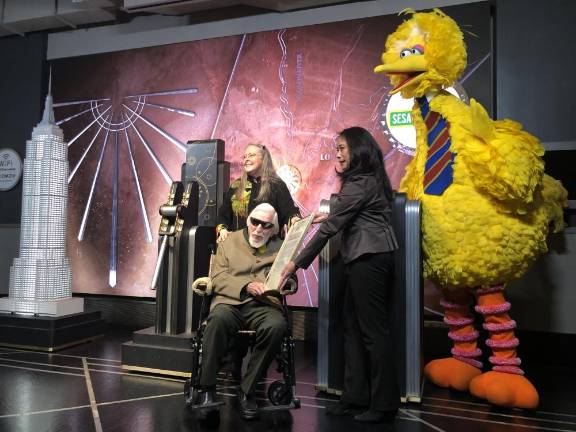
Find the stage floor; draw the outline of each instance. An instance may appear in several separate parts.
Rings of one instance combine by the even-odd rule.
[[[218,391],[225,404],[222,409],[219,424],[200,424],[186,411],[182,390],[184,380],[122,371],[120,367],[121,343],[131,340],[132,331],[124,328],[109,327],[104,338],[52,354],[0,348],[0,432],[62,432],[66,431],[97,432],[162,432],[215,430],[240,432],[247,431],[295,431],[300,432],[323,431],[337,432],[383,430],[406,431],[576,431],[576,368],[534,366],[526,371],[541,391],[541,405],[538,411],[504,410],[496,409],[466,394],[451,392],[425,384],[423,403],[404,405],[394,423],[382,425],[363,425],[349,418],[325,416],[325,408],[336,401],[335,397],[315,392],[315,349],[302,343],[297,346],[297,395],[302,403],[301,409],[280,413],[269,413],[254,421],[244,421],[235,409],[234,382],[220,378]],[[274,374],[270,373],[268,380],[274,380]],[[260,396],[264,398],[262,382]]]

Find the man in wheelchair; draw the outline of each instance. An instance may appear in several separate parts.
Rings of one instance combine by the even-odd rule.
[[[283,312],[281,296],[266,294],[264,282],[281,246],[282,242],[276,235],[279,231],[277,213],[270,204],[264,203],[254,208],[248,217],[246,229],[231,233],[225,242],[219,245],[211,271],[212,296],[209,315],[206,319],[201,338],[201,357],[198,374],[194,382],[192,400],[188,405],[202,417],[217,409],[216,391],[217,375],[221,364],[239,330],[254,330],[254,336],[251,356],[244,376],[237,391],[240,414],[244,419],[253,419],[259,416],[259,407],[254,397],[257,381],[263,377],[273,359],[280,350],[287,331],[287,320]]]

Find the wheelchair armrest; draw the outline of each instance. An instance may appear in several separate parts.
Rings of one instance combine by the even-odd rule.
[[[212,279],[209,277],[200,277],[193,281],[192,288],[193,292],[201,296],[210,296],[212,293]]]
[[[298,290],[298,283],[296,279],[292,277],[291,277],[289,278],[288,278],[285,284],[281,289],[280,287],[279,293],[283,296],[291,295],[295,294]]]

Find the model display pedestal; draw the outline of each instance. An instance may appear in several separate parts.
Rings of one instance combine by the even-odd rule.
[[[22,349],[52,352],[95,339],[103,334],[104,324],[99,311],[77,313],[64,316],[41,316],[23,315],[11,313],[0,313],[0,346]]]

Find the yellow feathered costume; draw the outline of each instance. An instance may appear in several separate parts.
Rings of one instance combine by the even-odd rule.
[[[523,275],[539,254],[547,251],[546,238],[550,225],[557,231],[563,228],[562,207],[566,204],[567,194],[559,182],[544,174],[543,148],[536,138],[523,130],[519,123],[509,120],[493,121],[479,103],[472,99],[469,106],[444,90],[455,82],[466,66],[466,48],[458,25],[439,10],[427,13],[415,13],[388,37],[380,66],[375,67],[375,72],[388,74],[394,87],[391,93],[400,92],[406,98],[417,98],[412,113],[417,139],[416,155],[408,166],[400,187],[412,199],[421,200],[425,276],[431,280],[442,290],[445,319],[451,330],[449,336],[453,341],[452,357],[431,361],[424,371],[431,381],[441,386],[470,391],[476,396],[501,406],[535,408],[540,398],[535,388],[524,376],[516,352],[518,341],[514,334],[515,322],[507,315],[511,305],[503,298],[504,284]],[[430,112],[446,122],[447,147],[452,158],[441,171],[448,182],[440,192],[429,193],[425,186],[436,148],[428,133],[436,124],[428,116]],[[492,350],[491,362],[494,370],[482,374],[481,352],[477,345],[478,334],[469,305],[475,302],[475,310],[484,317],[484,328],[491,334],[486,343]]]

